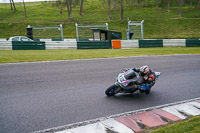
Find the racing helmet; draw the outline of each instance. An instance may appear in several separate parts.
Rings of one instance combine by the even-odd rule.
[[[149,71],[149,67],[147,65],[143,65],[145,66],[140,67],[140,72],[142,76],[148,75],[150,70]]]

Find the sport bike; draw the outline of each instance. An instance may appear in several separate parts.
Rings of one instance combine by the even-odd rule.
[[[121,73],[118,74],[117,79],[116,77],[117,82],[106,89],[105,94],[108,96],[113,96],[118,93],[131,93],[131,94],[139,90],[142,92],[146,92],[144,93],[148,94],[150,93],[150,89],[146,90],[145,91],[145,87],[141,85],[144,81],[144,79],[139,72],[137,72],[131,69],[130,69],[125,72]],[[155,74],[155,80],[153,84],[154,85],[156,80],[158,79],[161,73],[162,72],[154,72]],[[143,88],[143,90],[140,89]]]

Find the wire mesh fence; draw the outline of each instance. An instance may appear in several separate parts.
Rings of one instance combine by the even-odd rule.
[[[59,24],[61,25],[56,27],[56,26],[49,27],[51,26],[47,27],[33,27],[33,34],[34,38],[38,39],[43,38],[47,38],[58,39],[63,40],[63,33],[62,24]]]
[[[132,39],[144,39],[143,25],[144,21],[144,20],[140,21],[128,21],[128,33],[133,33]]]

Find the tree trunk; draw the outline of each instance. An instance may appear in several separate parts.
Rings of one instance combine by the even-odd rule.
[[[168,0],[168,12],[170,12],[170,0]]]
[[[62,15],[62,9],[59,9],[59,15]]]
[[[14,11],[16,11],[16,9],[14,1],[12,0],[13,8],[14,6]]]
[[[200,0],[198,2],[198,8],[200,8]]]
[[[25,17],[27,17],[26,8],[24,0],[23,1],[24,9],[25,15]]]
[[[111,20],[111,15],[110,4],[110,0],[108,0],[108,20]]]
[[[11,10],[13,10],[12,4],[11,0],[10,0]]]
[[[71,7],[72,3],[72,0],[66,0],[67,7],[68,13],[68,19],[71,19],[72,5]]]
[[[72,9],[72,0],[70,0],[70,4],[69,8],[70,6],[70,10],[69,19],[73,18],[71,17]]]
[[[117,2],[117,0],[114,0],[114,10],[117,10],[116,4]]]
[[[83,0],[81,0],[80,3],[80,17],[82,15],[83,5]]]
[[[192,7],[192,2],[194,1],[190,0],[190,7]]]
[[[156,0],[156,7],[158,10],[159,4],[159,0]]]
[[[175,1],[175,5],[177,6],[178,5],[178,1],[176,0]]]
[[[123,20],[123,0],[121,0],[121,15],[120,20]]]
[[[183,17],[182,16],[182,0],[179,0],[179,18]]]

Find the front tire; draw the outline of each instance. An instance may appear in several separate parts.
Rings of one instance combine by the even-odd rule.
[[[119,92],[118,90],[117,92],[118,88],[116,85],[113,85],[108,88],[107,89],[105,92],[106,95],[109,96],[113,96]]]

